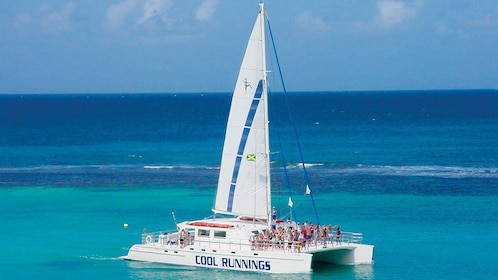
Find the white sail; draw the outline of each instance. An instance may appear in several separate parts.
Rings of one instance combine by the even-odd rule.
[[[232,99],[231,107],[226,131],[219,178],[217,192],[213,212],[258,218],[267,218],[271,207],[270,202],[269,163],[267,103],[266,65],[264,34],[264,16],[263,5],[262,5],[251,34],[236,83]]]

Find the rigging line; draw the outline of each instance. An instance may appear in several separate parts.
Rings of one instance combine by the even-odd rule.
[[[276,129],[277,133],[278,140],[280,152],[281,159],[283,164],[283,168],[285,184],[287,187],[289,197],[291,201],[293,201],[291,189],[291,184],[290,184],[288,172],[286,164],[287,164],[283,151],[282,140],[280,129]],[[295,207],[293,206],[288,205],[290,209],[290,216],[291,220],[293,220],[297,221],[297,218],[295,212]],[[279,207],[281,204],[279,200],[279,202]],[[279,127],[277,124],[277,128]],[[279,194],[279,198],[280,200],[280,196]]]
[[[304,175],[305,181],[307,188],[311,190],[309,184],[309,179],[305,164],[303,155],[296,127],[291,114],[290,105],[287,97],[287,93],[280,65],[272,32],[269,20],[267,20],[268,29],[270,36],[272,45],[279,74],[282,85],[286,103],[288,110],[289,120],[293,128],[298,148]],[[313,192],[311,191],[309,193],[317,220],[317,223],[320,224],[320,222],[318,214],[313,196]]]

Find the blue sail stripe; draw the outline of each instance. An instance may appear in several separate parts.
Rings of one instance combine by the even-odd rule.
[[[242,158],[242,156],[237,156],[236,159],[234,167],[234,170],[239,170]],[[232,178],[231,180],[231,184],[235,184],[237,180],[237,173],[233,172]]]
[[[263,82],[264,81],[260,80],[257,87],[254,98],[253,98],[250,109],[247,116],[245,124],[240,141],[232,176],[228,198],[227,211],[231,213],[233,206],[233,202],[236,186],[238,175],[240,170],[240,166],[242,161],[243,155],[252,124],[254,120],[256,112],[260,102],[263,91]]]
[[[239,147],[237,152],[237,156],[238,156],[242,157],[247,141],[250,131],[251,128],[249,127],[245,127],[243,130],[243,131],[240,142]]]
[[[247,118],[245,125],[247,127],[251,127],[252,123],[254,119],[254,116],[256,112],[256,110],[259,104],[260,99],[255,99],[258,97],[255,97],[255,98],[252,102],[248,117]]]

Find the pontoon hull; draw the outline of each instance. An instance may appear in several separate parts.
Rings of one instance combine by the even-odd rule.
[[[217,269],[274,273],[307,273],[311,271],[312,263],[330,263],[340,265],[372,264],[374,246],[362,244],[352,244],[331,246],[327,248],[321,248],[305,252],[297,253],[285,251],[253,251],[200,248],[189,246],[182,248],[167,245],[162,247],[160,243],[153,243],[149,244],[139,244],[135,245],[129,250],[128,255],[123,258],[128,260],[160,263],[183,266],[203,267]]]
[[[203,267],[217,269],[274,273],[309,273],[311,269],[312,255],[307,253],[271,252],[257,251],[217,250],[191,247],[179,248],[167,248],[148,244],[144,245],[139,244],[132,247],[123,259],[129,260],[162,263],[175,265],[186,266]]]
[[[341,265],[373,264],[373,255],[374,247],[373,245],[359,244],[346,244],[333,247],[316,250],[312,250],[308,253],[313,254],[313,263],[329,263]]]

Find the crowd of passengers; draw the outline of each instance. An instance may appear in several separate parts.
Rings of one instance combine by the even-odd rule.
[[[309,246],[316,246],[321,245],[325,247],[329,244],[333,245],[341,243],[341,232],[340,225],[333,226],[331,225],[316,225],[307,222],[301,223],[298,222],[296,227],[290,226],[285,226],[281,223],[276,225],[274,224],[271,230],[267,230],[258,234],[255,234],[250,237],[251,248],[256,250],[277,249],[285,249],[299,252]],[[182,229],[178,234],[178,245],[182,248],[187,245],[188,239],[188,232],[186,229]],[[164,242],[163,237],[167,237],[167,244],[170,244],[169,236],[163,235],[161,234],[159,238],[160,242]]]
[[[253,249],[261,250],[265,250],[269,248],[276,249],[285,249],[292,250],[299,252],[309,246],[315,245],[313,246],[321,245],[326,248],[327,244],[334,244],[334,240],[339,245],[341,241],[341,234],[340,225],[335,226],[329,225],[314,225],[311,223],[304,222],[303,224],[297,223],[297,227],[287,226],[274,226],[271,230],[262,232],[251,236],[250,241]]]

